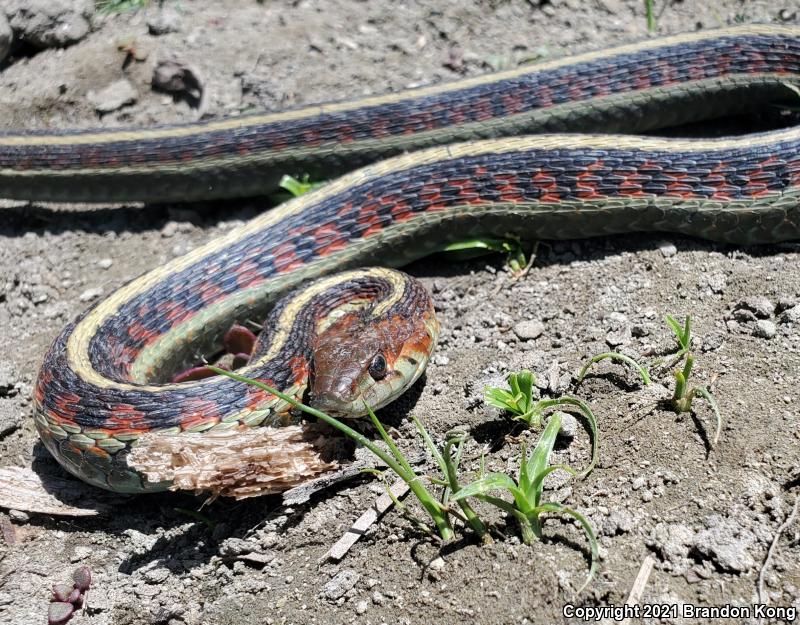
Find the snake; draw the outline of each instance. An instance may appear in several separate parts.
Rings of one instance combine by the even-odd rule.
[[[46,354],[33,391],[35,424],[46,449],[72,474],[98,487],[130,493],[189,487],[177,478],[193,472],[235,482],[241,474],[276,491],[307,479],[326,466],[316,440],[286,401],[260,388],[223,376],[176,383],[173,376],[217,349],[232,321],[265,320],[249,362],[238,372],[343,417],[361,415],[367,402],[377,408],[395,399],[423,373],[439,330],[430,297],[417,281],[395,269],[451,243],[486,236],[557,240],[639,232],[670,232],[740,245],[796,240],[800,234],[800,129],[790,128],[723,138],[669,138],[634,134],[795,101],[800,87],[800,27],[751,25],[656,39],[392,94],[276,112],[152,128],[69,131],[8,132],[0,135],[0,196],[27,200],[172,202],[260,195],[274,189],[282,173],[295,172],[336,179],[324,186],[267,211],[242,226],[123,285],[65,327]],[[207,452],[199,468],[155,470],[154,465]],[[252,452],[261,455],[262,469],[247,461],[228,471],[228,464]],[[246,437],[264,435],[263,448],[252,442]]]

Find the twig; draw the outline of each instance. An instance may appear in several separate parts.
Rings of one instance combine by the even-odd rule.
[[[341,560],[366,531],[393,503],[392,498],[388,493],[384,493],[359,517],[347,531],[319,561],[324,561],[328,559]],[[409,485],[400,478],[389,488],[393,496],[398,499],[408,493]]]
[[[644,558],[627,599],[626,602],[627,605],[636,605],[640,603],[646,586],[653,568],[655,561],[653,557],[649,555]],[[627,618],[622,621],[621,625],[629,625],[630,619]]]
[[[766,605],[764,589],[764,580],[766,573],[774,554],[775,550],[783,532],[789,528],[797,516],[800,508],[800,494],[795,499],[792,509],[790,513],[778,529],[772,542],[769,548],[765,559],[759,573],[758,584],[758,591],[759,603]]]

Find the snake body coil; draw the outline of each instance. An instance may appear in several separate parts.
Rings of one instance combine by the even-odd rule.
[[[246,385],[216,379],[181,385],[161,382],[186,363],[188,353],[210,349],[233,319],[260,318],[278,297],[311,278],[362,265],[397,266],[439,249],[444,243],[481,235],[568,238],[641,231],[668,231],[741,244],[796,239],[800,234],[800,130],[790,129],[739,138],[684,140],[626,136],[552,135],[485,140],[430,148],[368,166],[251,221],[247,225],[125,285],[65,329],[46,356],[35,390],[36,423],[47,448],[73,473],[96,484],[123,491],[145,490],[149,484],[125,462],[132,443],[152,430],[207,432],[258,423],[261,407]],[[446,85],[361,101],[194,125],[146,130],[0,135],[0,196],[63,200],[182,199],[253,194],[271,188],[278,174],[293,170],[331,173],[411,149],[466,139],[547,130],[636,131],[745,110],[792,96],[800,81],[800,28],[757,26],[665,39]],[[296,390],[305,384],[305,372],[293,368],[278,345],[256,367],[267,367],[284,388]]]

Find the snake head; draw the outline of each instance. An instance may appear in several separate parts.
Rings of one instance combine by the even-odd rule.
[[[312,406],[335,417],[357,417],[367,414],[367,406],[375,410],[393,401],[412,385],[424,371],[436,342],[439,327],[431,303],[420,317],[400,315],[385,316],[378,318],[355,314],[341,318],[318,337],[313,353],[312,375],[310,393]]]

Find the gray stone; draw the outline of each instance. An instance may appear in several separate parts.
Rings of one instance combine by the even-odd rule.
[[[736,304],[735,309],[740,310],[746,310],[750,311],[758,318],[763,319],[767,319],[771,317],[775,311],[775,304],[767,298],[763,296],[752,296],[741,301]]]
[[[82,302],[88,302],[95,299],[101,295],[103,291],[102,287],[88,288],[79,295],[79,300]]]
[[[353,588],[360,578],[360,574],[353,570],[348,569],[344,569],[339,572],[323,586],[322,595],[329,600],[336,600],[345,595],[349,590]]]
[[[677,248],[674,243],[667,241],[663,241],[659,243],[659,250],[665,258],[671,257],[677,254]]]
[[[775,337],[777,330],[776,325],[771,321],[762,319],[757,321],[753,330],[753,335],[760,338],[771,339]]]
[[[105,88],[98,92],[89,92],[88,98],[94,106],[96,111],[101,114],[109,113],[131,104],[135,103],[138,98],[138,93],[132,84],[127,79],[121,79],[109,85]]]
[[[535,339],[542,335],[544,331],[544,324],[538,320],[525,320],[517,323],[513,329],[514,333],[522,340],[530,340]]]
[[[694,533],[692,529],[686,525],[678,524],[658,523],[654,528],[648,543],[659,550],[664,560],[677,564],[688,557],[689,551],[694,541]]]
[[[696,551],[710,559],[720,568],[728,572],[743,573],[749,570],[755,566],[755,561],[748,551],[753,547],[755,540],[754,534],[744,529],[736,520],[716,515],[708,520],[708,529],[698,532],[694,538],[694,547]]]
[[[15,400],[4,399],[0,401],[0,437],[6,436],[21,426],[23,418],[23,411]],[[0,396],[3,393],[2,388],[0,388]]]
[[[2,62],[7,56],[10,51],[13,38],[13,32],[7,18],[4,13],[0,10],[0,62]]]
[[[73,44],[81,40],[90,32],[92,15],[94,14],[94,0],[5,0],[5,12],[12,29],[19,38],[38,48],[63,47]]]
[[[800,305],[796,305],[784,310],[779,320],[783,324],[795,324],[800,322]]]
[[[179,13],[171,8],[164,8],[148,19],[147,24],[150,34],[157,36],[175,32],[180,32],[182,28],[182,19]]]
[[[574,439],[579,430],[579,424],[576,418],[572,414],[561,412],[557,412],[561,419],[561,426],[558,435],[568,440]]]

